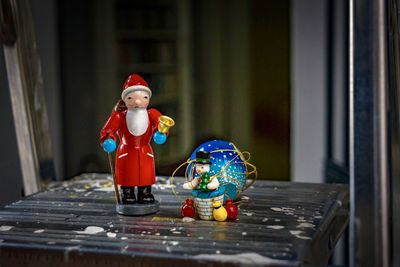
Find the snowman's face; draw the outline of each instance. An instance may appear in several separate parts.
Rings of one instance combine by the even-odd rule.
[[[199,174],[203,174],[203,173],[211,171],[210,170],[210,164],[201,164],[197,163],[195,167],[196,168],[196,172]]]

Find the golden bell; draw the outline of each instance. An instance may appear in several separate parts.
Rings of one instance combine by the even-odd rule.
[[[165,115],[159,117],[158,126],[158,131],[165,134],[166,133],[168,132],[171,127],[175,125],[175,123],[173,119],[167,116],[163,116]]]

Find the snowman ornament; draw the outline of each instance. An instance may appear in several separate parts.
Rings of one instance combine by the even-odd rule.
[[[200,151],[196,153],[196,158],[194,167],[195,171],[193,174],[193,179],[183,184],[183,188],[190,190],[196,189],[204,192],[208,192],[216,190],[219,186],[219,182],[216,176],[211,177],[209,176],[211,162],[210,157],[210,152]],[[197,176],[194,174],[195,173],[197,174]]]

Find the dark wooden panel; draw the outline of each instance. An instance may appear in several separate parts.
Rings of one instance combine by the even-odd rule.
[[[305,184],[282,182],[258,182],[242,195],[237,222],[213,222],[197,220],[193,222],[183,222],[180,216],[180,205],[189,193],[181,190],[182,179],[176,179],[181,199],[173,195],[170,184],[166,178],[160,176],[154,190],[161,203],[161,210],[158,214],[142,217],[127,217],[116,214],[112,186],[106,175],[91,174],[78,177],[69,182],[59,184],[46,191],[33,195],[9,205],[0,210],[0,264],[27,264],[41,266],[48,265],[71,266],[83,261],[88,266],[110,266],[110,263],[119,263],[123,266],[152,266],[163,262],[165,266],[197,264],[231,265],[235,263],[267,265],[297,266],[303,263],[316,264],[325,264],[338,238],[346,226],[348,218],[348,194],[346,185]],[[89,226],[101,227],[104,231],[94,234],[79,233]]]

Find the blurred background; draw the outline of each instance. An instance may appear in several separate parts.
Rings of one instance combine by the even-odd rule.
[[[60,71],[60,93],[58,101],[63,106],[60,113],[62,117],[63,177],[69,177],[84,172],[108,172],[107,157],[98,145],[98,133],[120,95],[122,85],[129,74],[140,73],[150,85],[154,94],[149,105],[176,119],[177,124],[166,144],[161,146],[153,145],[156,154],[157,174],[169,176],[178,164],[185,161],[195,147],[206,140],[215,138],[233,141],[240,149],[252,152],[252,160],[259,168],[260,178],[288,180],[290,171],[290,107],[289,22],[290,6],[288,1],[277,1],[269,3],[262,1],[89,1],[82,2],[59,1],[55,8],[58,16],[56,34]],[[37,14],[43,11],[47,5],[38,0]],[[37,18],[45,25],[49,22],[38,14]],[[49,35],[45,34],[43,42],[47,42]],[[37,31],[41,31],[42,27],[37,25]]]
[[[40,58],[50,129],[54,168],[48,170],[47,178],[62,180],[86,172],[109,172],[107,157],[99,145],[99,133],[121,93],[122,85],[129,74],[138,72],[148,82],[153,92],[150,106],[175,119],[176,123],[166,144],[161,146],[154,145],[158,175],[170,175],[177,165],[185,161],[196,146],[207,140],[216,138],[232,141],[240,150],[252,152],[251,162],[257,166],[260,179],[315,182],[348,182],[347,87],[348,6],[345,0],[300,0],[292,1],[232,0],[199,1],[181,0],[101,0],[97,1],[57,0],[31,0],[37,47]],[[2,54],[0,58],[1,110],[1,140],[6,140],[0,166],[5,173],[4,183],[13,185],[11,190],[6,189],[0,201],[5,203],[20,197],[21,175],[4,60]]]

